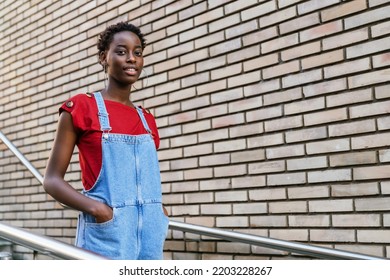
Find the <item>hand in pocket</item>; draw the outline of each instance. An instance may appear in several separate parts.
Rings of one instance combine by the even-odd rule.
[[[102,204],[98,213],[95,217],[96,221],[96,223],[103,223],[108,221],[112,219],[113,217],[113,209],[109,206],[103,203],[100,204]]]

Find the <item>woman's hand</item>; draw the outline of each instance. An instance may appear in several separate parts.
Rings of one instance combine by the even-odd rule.
[[[109,206],[103,203],[100,203],[99,201],[99,205],[95,214],[94,215],[95,218],[97,223],[103,223],[108,221],[112,219],[113,217],[113,209]]]
[[[103,203],[90,198],[82,194],[71,186],[69,183],[64,180],[65,173],[69,165],[77,139],[77,134],[73,126],[72,117],[70,113],[64,111],[61,114],[59,119],[57,131],[51,154],[48,161],[43,184],[46,191],[49,194],[59,202],[67,206],[80,211],[85,212],[95,217],[97,222],[100,223],[108,221],[113,218],[113,209]]]

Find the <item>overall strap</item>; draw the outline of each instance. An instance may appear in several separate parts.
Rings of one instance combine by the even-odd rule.
[[[150,129],[148,124],[143,113],[143,112],[142,108],[137,106],[136,108],[139,116],[142,122],[144,127],[149,134],[152,135],[152,133],[151,129]]]
[[[108,133],[111,129],[109,121],[109,115],[107,112],[104,102],[104,100],[100,92],[95,92],[94,95],[98,109],[98,114],[100,125],[101,131]]]

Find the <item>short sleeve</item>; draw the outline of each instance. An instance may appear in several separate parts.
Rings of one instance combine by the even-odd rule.
[[[81,133],[88,129],[91,129],[92,121],[93,116],[91,110],[93,110],[92,102],[94,102],[92,95],[86,94],[77,94],[64,102],[59,109],[59,114],[65,111],[71,114],[74,127],[77,133]]]

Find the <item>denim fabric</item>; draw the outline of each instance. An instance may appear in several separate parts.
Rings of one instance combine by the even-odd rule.
[[[99,176],[94,186],[88,191],[84,191],[85,195],[91,198],[102,202],[113,208],[113,218],[109,221],[102,223],[96,223],[95,218],[87,213],[80,213],[79,217],[76,241],[77,246],[90,250],[113,259],[163,259],[163,247],[167,232],[169,220],[163,213],[160,174],[156,148],[151,134],[133,135],[115,134],[109,133],[110,129],[109,118],[100,92],[96,92],[94,96],[99,110],[99,119],[102,132],[102,165]],[[141,108],[136,109],[146,130],[150,132]]]

